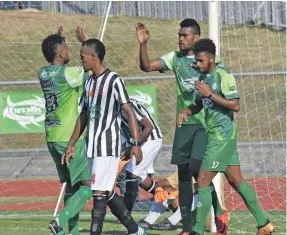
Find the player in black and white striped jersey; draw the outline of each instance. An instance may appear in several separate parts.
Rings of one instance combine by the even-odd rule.
[[[138,122],[140,134],[140,139],[143,141],[141,146],[143,154],[143,158],[141,162],[137,166],[135,163],[135,159],[131,159],[131,161],[125,166],[126,174],[126,191],[124,195],[124,201],[128,210],[132,211],[138,192],[138,185],[143,189],[151,194],[155,194],[155,181],[152,180],[148,174],[149,169],[153,167],[153,163],[158,154],[161,147],[162,143],[163,136],[159,127],[154,119],[147,109],[136,100],[134,99],[130,99],[132,104],[135,115]],[[128,146],[132,146],[133,140],[127,118],[126,119],[126,114],[122,111],[122,121],[121,126],[122,130],[122,134],[125,138]]]
[[[120,128],[121,124],[120,113],[122,109],[127,116],[129,125],[131,128],[132,135],[135,141],[131,150],[131,155],[135,156],[137,164],[141,162],[142,156],[141,145],[138,127],[134,112],[122,79],[115,73],[104,67],[103,62],[105,54],[105,48],[102,42],[96,39],[89,39],[83,43],[81,50],[81,62],[85,71],[92,71],[93,73],[85,83],[84,86],[81,105],[82,105],[82,110],[75,127],[74,132],[71,138],[64,157],[67,163],[71,161],[74,145],[87,126],[87,154],[91,176],[91,187],[93,191],[94,206],[92,210],[91,235],[97,235],[101,234],[107,205],[110,207],[111,211],[121,222],[128,230],[128,233],[134,235],[142,235],[146,234],[144,230],[139,227],[128,212],[121,198],[113,191],[113,187],[118,167],[121,151],[121,137]]]

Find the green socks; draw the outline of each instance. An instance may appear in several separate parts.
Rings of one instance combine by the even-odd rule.
[[[223,215],[224,212],[218,199],[217,192],[216,194],[215,187],[212,185],[214,189],[211,193],[212,197],[212,205],[214,209],[215,216],[219,216]]]
[[[182,216],[183,232],[189,232],[193,229],[192,228],[191,211],[193,196],[192,182],[190,181],[179,181],[179,201],[181,216]]]
[[[266,224],[267,219],[263,212],[263,211],[258,201],[256,193],[252,187],[244,180],[240,186],[237,189],[238,192],[244,201],[247,207],[251,213],[255,218],[257,221],[258,226],[262,226]]]
[[[59,219],[59,223],[62,228],[64,228],[66,224],[69,220],[70,219],[77,215],[85,206],[90,198],[92,197],[92,190],[89,188],[91,187],[83,186],[69,199],[69,202],[62,213],[60,214]]]
[[[203,188],[198,188],[198,202],[196,216],[196,222],[195,226],[194,231],[199,234],[203,234],[205,222],[211,207],[212,201],[211,192],[210,187],[207,187]]]
[[[80,235],[78,228],[79,214],[78,212],[73,218],[69,219],[68,223],[69,233],[69,234],[74,235]],[[79,189],[78,187],[74,187],[70,185],[67,185],[66,188],[64,198],[64,204],[66,208],[70,200],[73,196],[78,190]]]

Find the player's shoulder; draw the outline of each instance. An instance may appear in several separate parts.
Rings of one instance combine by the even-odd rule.
[[[46,65],[48,66],[41,67],[38,72],[38,75],[39,79],[48,79],[55,75],[57,73],[58,75],[59,69],[60,69],[64,68],[62,67],[64,66],[56,65]]]
[[[124,79],[116,72],[111,70],[108,71],[108,76],[110,79],[110,81],[114,84],[118,84],[116,83],[123,82],[124,84]]]
[[[41,67],[38,72],[40,74],[41,72],[42,74],[44,70],[45,71],[51,68],[53,66],[51,65],[47,65],[42,67]]]
[[[79,74],[81,75],[85,73],[84,69],[82,67],[78,66],[66,66],[64,67],[65,73],[72,74],[76,74],[74,75]]]
[[[181,52],[180,54],[180,51],[171,51],[169,52],[168,52],[162,56],[160,57],[163,58],[169,58],[170,59],[180,56]]]
[[[180,51],[176,50],[169,53],[175,58],[179,58],[184,57],[183,53]]]
[[[217,68],[216,73],[219,74],[222,79],[234,78],[232,74],[223,66],[219,65],[217,65]]]

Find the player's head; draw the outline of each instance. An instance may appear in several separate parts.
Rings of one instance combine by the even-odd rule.
[[[200,36],[200,27],[196,20],[189,18],[188,18],[181,21],[180,26],[179,33],[178,31],[179,41],[179,47],[181,51],[187,51],[192,50],[195,42],[198,41],[198,40]]]
[[[56,62],[61,64],[65,64],[69,62],[69,54],[68,47],[66,43],[64,38],[57,34],[52,34],[54,35],[50,35],[43,40],[42,45],[42,51],[45,58],[49,63],[54,63]]]
[[[83,43],[81,50],[81,55],[80,53],[81,59],[81,63],[83,67],[86,72],[91,70],[101,65],[104,59],[106,51],[105,48],[104,44],[99,40],[97,39],[89,39]]]
[[[212,69],[213,67],[214,69],[215,63],[216,47],[214,43],[211,39],[207,38],[203,39],[201,39],[196,42],[194,46],[194,50],[195,58],[197,61],[197,65],[200,69],[200,72],[203,73],[210,73]]]

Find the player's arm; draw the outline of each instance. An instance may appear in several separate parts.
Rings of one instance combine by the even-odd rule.
[[[206,83],[198,81],[196,81],[195,87],[202,96],[207,97],[208,97],[213,101],[219,105],[227,109],[229,109],[235,112],[238,112],[240,108],[239,101],[239,94],[237,90],[235,81],[234,77],[230,74],[226,74],[228,75],[222,76],[221,85],[221,90],[224,97],[212,93],[209,87]]]
[[[139,131],[137,120],[134,113],[133,108],[131,103],[126,103],[122,105],[122,108],[128,120],[128,122],[130,129],[131,134],[135,144],[132,148],[131,151],[131,156],[134,155],[136,156],[136,162],[137,166],[141,161],[142,159],[142,154],[140,146],[142,141],[141,142]],[[135,151],[139,154],[134,154],[134,152]]]
[[[69,144],[70,145],[74,146],[84,131],[87,125],[87,110],[83,108],[78,118],[72,135],[70,139]]]
[[[120,79],[122,78],[116,79],[114,86],[115,90],[115,97],[118,101],[122,107],[123,110],[126,115],[130,129],[132,137],[134,141],[134,145],[131,150],[130,154],[131,158],[134,155],[136,159],[136,164],[138,165],[142,160],[142,153],[140,145],[141,145],[141,141],[138,127],[137,120],[134,113],[132,103],[131,105],[130,100],[124,84],[122,79]]]
[[[141,110],[141,108],[139,104],[135,103],[133,103],[133,109],[137,120],[143,127],[143,129],[140,135],[140,138],[142,142],[145,142],[151,133],[152,133],[153,127],[152,123],[149,120],[144,114]]]
[[[188,117],[189,116],[194,115],[198,113],[203,109],[202,98],[197,98],[194,103],[187,108],[183,109],[179,115],[177,119],[177,126],[180,128],[184,120],[187,121]]]
[[[145,142],[152,132],[153,128],[153,126],[151,122],[144,116],[143,117],[140,122],[140,123],[143,127],[143,130],[140,135],[140,138],[142,142]]]
[[[163,65],[162,64],[159,59],[151,60],[149,58],[147,50],[147,44],[150,37],[151,37],[150,32],[146,26],[141,22],[138,22],[136,25],[136,30],[137,38],[140,44],[139,61],[140,59],[140,69],[145,72],[155,71],[159,71],[164,69]]]
[[[81,26],[77,26],[76,31],[76,36],[78,40],[82,43],[88,40],[89,38],[89,37],[86,32],[85,32]]]

